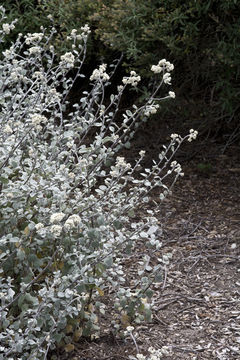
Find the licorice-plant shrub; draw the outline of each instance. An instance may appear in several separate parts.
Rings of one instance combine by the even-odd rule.
[[[90,31],[86,24],[79,34],[74,29],[66,40],[72,42],[72,51],[61,56],[59,62],[55,61],[54,39],[55,29],[23,36],[19,34],[17,41],[3,53],[3,59],[0,63],[0,282],[0,359],[46,359],[49,351],[61,345],[67,352],[74,349],[73,342],[79,340],[81,336],[96,336],[101,329],[97,314],[104,314],[105,305],[102,299],[104,294],[110,292],[117,313],[131,325],[151,318],[149,290],[168,260],[166,253],[153,268],[149,266],[150,258],[143,255],[139,278],[133,279],[132,289],[128,288],[123,262],[140,239],[144,239],[147,246],[160,250],[161,244],[157,237],[158,230],[157,209],[146,210],[146,216],[140,221],[134,220],[134,211],[148,202],[151,191],[157,187],[162,200],[172,189],[164,183],[167,176],[173,183],[183,174],[180,165],[172,158],[184,139],[191,141],[197,135],[193,130],[183,138],[176,134],[171,134],[171,142],[159,155],[159,160],[154,162],[151,168],[142,169],[143,150],[133,165],[117,154],[122,147],[128,147],[138,125],[156,111],[161,100],[176,96],[172,90],[164,97],[160,97],[159,89],[170,85],[173,65],[164,59],[152,67],[153,75],[159,78],[158,84],[145,104],[138,107],[134,105],[122,115],[122,122],[115,122],[121,96],[127,86],[136,86],[141,78],[133,71],[123,79],[109,99],[105,99],[105,90],[110,84],[116,65],[109,71],[104,63],[94,70],[89,79],[89,90],[84,92],[70,113],[66,111],[70,91],[76,79],[84,76],[81,71],[86,52],[87,37]],[[2,41],[15,25],[5,23],[3,14],[0,36]],[[108,324],[121,331],[121,322],[110,318]]]

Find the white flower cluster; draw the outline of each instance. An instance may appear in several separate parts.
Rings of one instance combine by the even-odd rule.
[[[28,33],[25,37],[25,43],[28,45],[32,44],[30,43],[40,42],[42,39],[44,34],[42,33]]]
[[[116,160],[116,167],[119,168],[124,168],[128,169],[132,166],[130,164],[126,162],[124,157],[117,157]]]
[[[171,85],[171,76],[169,72],[166,72],[163,76],[163,82],[166,84]]]
[[[79,225],[81,221],[81,219],[78,214],[74,214],[70,216],[66,221],[64,225],[65,229],[69,231],[70,230]]]
[[[167,59],[163,59],[159,61],[157,65],[152,65],[151,70],[152,71],[155,73],[161,73],[162,71],[171,72],[173,69],[174,71],[174,65],[172,64],[168,61],[165,60]]]
[[[173,139],[174,140],[179,138],[179,135],[175,133],[174,133],[170,135],[171,139]]]
[[[169,91],[168,95],[169,93],[169,97],[174,98],[176,97],[175,92],[171,91]]]
[[[134,328],[133,326],[129,326],[126,328],[127,332],[131,332],[135,329]]]
[[[122,85],[118,85],[117,88],[118,92],[121,93],[122,93],[123,89],[124,91],[124,86]]]
[[[64,218],[65,214],[62,212],[58,212],[60,213],[55,213],[51,215],[50,219],[50,223],[57,223],[62,222],[60,221]]]
[[[12,134],[13,131],[9,124],[7,124],[4,128],[3,132],[7,134]]]
[[[195,129],[190,129],[190,133],[188,139],[189,143],[190,142],[193,140],[195,140],[198,134],[198,131],[194,130]]]
[[[61,94],[58,92],[57,92],[56,88],[52,88],[50,89],[49,90],[48,95],[51,103],[55,103],[60,101],[61,98]],[[42,78],[40,77],[40,79],[44,79]]]
[[[39,230],[44,228],[44,225],[41,223],[37,223],[35,226],[36,231],[40,231]]]
[[[62,60],[60,61],[59,65],[65,68],[73,68],[74,66],[75,59],[74,55],[70,52],[67,52],[59,58]]]
[[[171,168],[172,168],[174,172],[178,173],[180,176],[184,176],[184,172],[183,174],[181,166],[178,162],[177,164],[177,161],[173,161],[172,163],[171,161]]]
[[[148,350],[150,353],[149,357],[142,354],[137,354],[136,357],[139,360],[161,360],[162,358],[162,356],[169,355],[170,355],[169,347],[165,346],[164,345],[161,349],[157,349],[157,350],[152,347],[149,347]]]
[[[76,37],[77,35],[77,30],[76,29],[72,29],[71,34],[71,35],[72,36],[67,38],[70,39],[72,38],[70,37]]]
[[[45,116],[38,114],[35,114],[31,115],[31,122],[34,127],[38,130],[40,131],[43,128],[40,125],[41,122],[45,124],[47,123],[47,118]]]
[[[52,225],[50,229],[50,231],[55,237],[59,237],[61,234],[62,230],[62,226],[58,225]]]
[[[24,69],[20,66],[15,66],[11,73],[10,78],[13,82],[17,82],[21,80],[22,81],[27,81],[27,79],[24,75]],[[18,64],[13,64],[16,65]],[[13,61],[14,63],[14,60]]]
[[[139,153],[140,157],[144,157],[146,152],[145,150],[140,150]]]
[[[85,25],[81,27],[81,30],[85,33],[89,34],[91,32],[90,28],[88,24],[85,24]]]
[[[14,54],[13,47],[10,47],[10,49],[7,49],[4,51],[2,53],[5,58],[9,60],[13,58],[14,56]]]
[[[137,75],[135,71],[131,71],[129,77],[123,77],[122,81],[124,85],[128,84],[133,86],[137,86],[138,82],[139,83],[141,79],[141,77]]]
[[[87,24],[86,25],[81,27],[82,32],[81,34],[77,34],[77,29],[72,29],[70,36],[67,36],[67,40],[73,40],[75,39],[79,41],[82,40],[86,40],[89,33],[91,33],[90,28]]]
[[[124,157],[117,157],[115,166],[112,166],[111,168],[110,175],[113,177],[118,177],[120,173],[121,170],[127,170],[131,168],[131,164],[126,162]]]
[[[167,253],[165,254],[164,255],[163,253],[162,258],[158,258],[158,260],[161,264],[162,263],[166,265],[169,265],[170,263],[171,258],[172,260],[172,253]]]
[[[35,71],[32,76],[34,79],[43,80],[44,80],[44,73],[41,71]]]
[[[33,46],[28,49],[30,55],[37,55],[41,54],[41,48],[38,46]]]
[[[105,64],[101,64],[99,67],[99,69],[95,69],[90,77],[90,80],[93,81],[102,81],[104,82],[109,80],[109,76],[106,72],[106,69],[107,65]]]
[[[11,30],[13,30],[15,28],[14,24],[11,24],[6,23],[2,24],[2,29],[4,33],[9,34]]]
[[[171,85],[171,76],[170,72],[174,69],[174,65],[172,64],[168,61],[165,60],[167,59],[161,59],[157,65],[152,65],[151,69],[155,74],[163,72],[163,82],[166,84]],[[175,97],[175,93],[171,92],[169,92],[169,96],[174,98]]]
[[[73,180],[75,178],[75,174],[73,172],[69,172],[68,174],[69,178]]]
[[[71,140],[67,142],[66,145],[69,149],[73,148],[74,144],[74,142],[75,141]]]
[[[170,135],[170,137],[172,140],[178,142],[176,143],[180,143],[182,139],[180,135],[175,133],[174,133]]]
[[[86,23],[85,25],[81,27],[82,33],[79,35],[77,35],[77,40],[82,40],[86,41],[88,36],[91,32],[91,31],[88,25]]]
[[[152,105],[147,105],[144,111],[144,115],[148,117],[152,114],[158,113],[157,112],[158,107],[159,109],[159,105],[157,104],[150,104]]]

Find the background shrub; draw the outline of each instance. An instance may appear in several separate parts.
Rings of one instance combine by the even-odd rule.
[[[5,40],[3,45],[1,47],[2,51],[5,48],[10,45],[11,41],[15,41],[19,33],[24,33],[22,34],[37,32],[39,31],[40,27],[49,24],[49,22],[46,17],[46,13],[41,12],[39,7],[38,0],[22,0],[18,1],[10,0],[2,0],[1,4],[4,8],[6,12],[6,22],[9,23],[17,18],[17,23],[15,24],[15,28],[8,36]]]
[[[177,73],[175,81],[175,86],[180,97],[180,107],[183,108],[190,98],[192,102],[191,112],[185,115],[191,116],[191,122],[196,122],[202,128],[218,132],[233,131],[239,135],[239,118],[238,114],[239,106],[238,98],[239,94],[240,48],[240,10],[236,0],[222,1],[211,0],[206,2],[169,0],[163,1],[156,0],[151,2],[130,0],[130,1],[121,0],[103,1],[101,8],[93,17],[97,24],[96,32],[101,40],[109,47],[122,51],[126,56],[126,63],[139,69],[144,69],[145,77],[150,74],[148,65],[156,62],[159,57],[166,57],[175,62]]]

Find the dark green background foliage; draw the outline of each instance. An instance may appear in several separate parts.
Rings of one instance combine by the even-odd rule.
[[[43,26],[47,24],[46,19],[46,15],[40,13],[38,6],[39,2],[38,0],[3,0],[1,3],[6,10],[7,20],[4,20],[4,22],[9,22],[15,19],[19,20],[15,25],[15,30],[10,33],[12,34],[8,36],[7,39],[9,42],[16,38],[16,34],[21,33],[25,34],[29,32],[40,32],[39,28],[43,25]],[[6,48],[6,43],[5,46]]]
[[[174,112],[184,110],[183,117],[191,119],[192,126],[197,126],[203,129],[217,131],[222,134],[226,132],[239,136],[239,119],[238,115],[239,107],[240,81],[239,77],[240,65],[240,9],[238,0],[210,0],[206,1],[194,0],[154,0],[150,1],[140,0],[27,0],[12,1],[7,0],[3,1],[11,19],[15,17],[20,18],[16,31],[22,33],[38,30],[39,25],[46,25],[46,16],[50,13],[53,17],[60,36],[56,45],[59,49],[66,50],[62,37],[73,28],[79,29],[84,23],[89,23],[93,31],[91,36],[88,60],[92,62],[108,61],[121,52],[125,53],[124,65],[129,68],[135,68],[147,80],[150,74],[150,66],[157,63],[161,58],[166,58],[174,63],[175,67],[173,88],[178,95]]]
[[[239,80],[240,60],[240,8],[237,0],[213,0],[205,1],[157,0],[147,2],[143,0],[132,1],[116,0],[103,2],[110,5],[101,8],[99,14],[95,14],[94,19],[99,21],[96,32],[104,43],[125,53],[127,58],[127,62],[140,69],[149,69],[151,64],[155,64],[161,58],[167,58],[175,64],[176,70],[174,76],[174,86],[184,106],[184,97],[189,110],[189,115],[193,111],[192,115],[198,122],[201,114],[201,124],[207,128],[226,130],[228,124],[234,130],[239,122],[237,111],[239,107],[239,96],[240,84]],[[192,109],[187,99],[194,100]],[[144,73],[147,77],[150,73]]]

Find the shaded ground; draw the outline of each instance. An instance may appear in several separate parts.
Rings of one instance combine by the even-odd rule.
[[[185,175],[176,185],[173,195],[162,202],[158,223],[162,224],[163,232],[160,237],[163,244],[162,253],[173,252],[173,257],[170,268],[166,271],[162,282],[155,287],[154,302],[154,313],[152,323],[136,326],[134,335],[141,352],[145,354],[149,346],[160,348],[166,345],[171,348],[171,356],[163,358],[173,360],[188,359],[197,360],[218,359],[223,360],[240,359],[240,152],[237,146],[229,148],[227,153],[222,156],[218,146],[212,144],[203,157],[200,150],[192,160],[186,161],[182,164]],[[90,342],[84,341],[75,344],[76,351],[70,354],[59,355],[59,359],[83,360],[97,359],[102,360],[115,360],[128,359],[129,354],[136,355],[136,350],[133,342],[130,337],[124,341],[114,338],[111,334],[103,332],[103,336],[96,341]],[[138,254],[144,250],[140,246],[129,263],[128,271],[130,277],[137,269]],[[206,168],[198,165],[203,163],[212,165]],[[188,153],[194,152],[197,146],[193,146]],[[186,154],[182,153],[182,157],[186,160]]]

